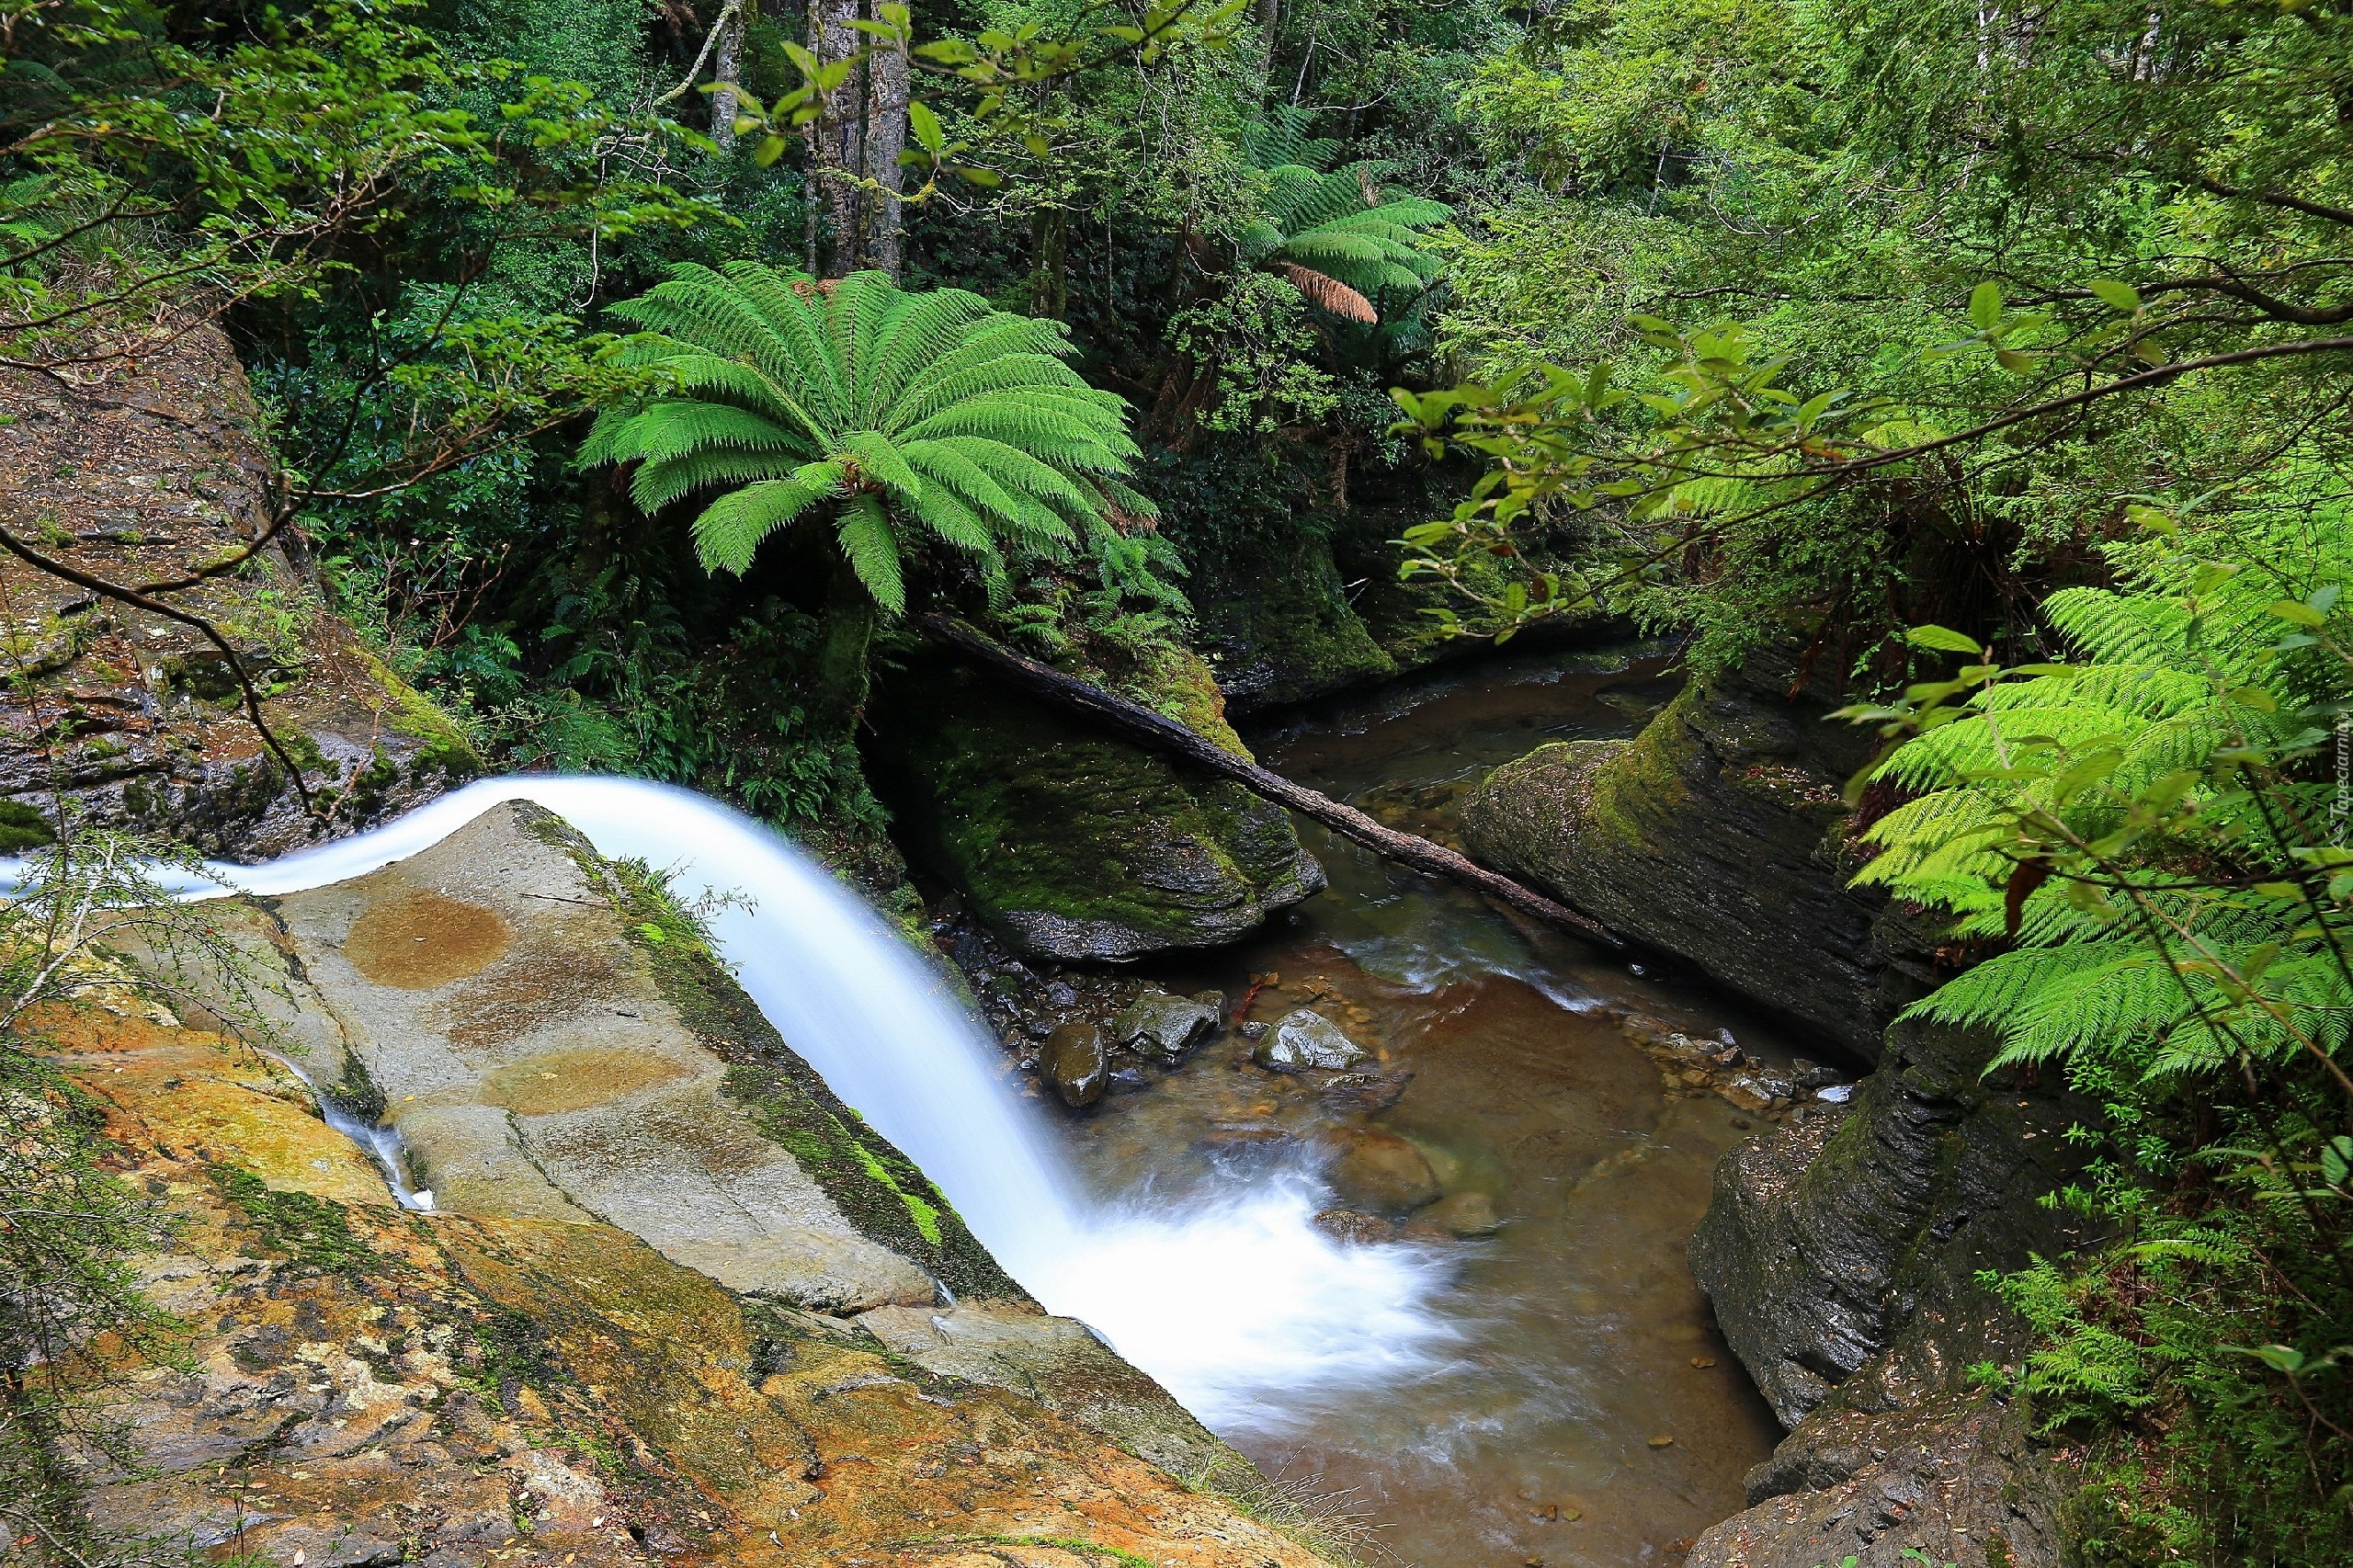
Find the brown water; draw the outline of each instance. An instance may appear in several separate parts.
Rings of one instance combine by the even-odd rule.
[[[1400,1098],[1373,1119],[1421,1144],[1449,1189],[1485,1191],[1507,1223],[1487,1240],[1413,1244],[1444,1258],[1449,1280],[1429,1303],[1453,1336],[1397,1373],[1265,1395],[1222,1432],[1257,1462],[1377,1526],[1370,1554],[1431,1567],[1677,1563],[1689,1537],[1742,1506],[1741,1474],[1768,1453],[1779,1428],[1715,1332],[1685,1263],[1684,1245],[1707,1205],[1712,1165],[1752,1129],[1739,1110],[1710,1094],[1673,1092],[1617,1023],[1628,1006],[1699,1035],[1726,1032],[1768,1062],[1789,1055],[1770,1027],[1700,986],[1519,922],[1462,890],[1406,871],[1302,824],[1333,887],[1252,941],[1178,965],[1146,966],[1151,978],[1181,993],[1215,985],[1237,1001],[1256,976],[1279,976],[1256,993],[1249,1017],[1265,1020],[1312,1005],[1412,1079]],[[1406,828],[1450,840],[1452,803],[1491,767],[1550,739],[1627,735],[1674,690],[1655,653],[1528,655],[1300,714],[1248,738],[1267,765]],[[1203,1201],[1260,1162],[1294,1157],[1320,1129],[1363,1117],[1248,1062],[1248,1043],[1229,1032],[1181,1070],[1121,1095],[1069,1129],[1085,1177],[1104,1197],[1149,1188],[1155,1203]]]

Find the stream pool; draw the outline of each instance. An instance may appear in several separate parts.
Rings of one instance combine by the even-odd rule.
[[[1260,979],[1249,1017],[1267,1021],[1312,1005],[1413,1077],[1400,1098],[1373,1119],[1421,1145],[1450,1190],[1484,1191],[1506,1222],[1488,1240],[1384,1244],[1420,1250],[1443,1281],[1421,1305],[1439,1321],[1406,1358],[1365,1355],[1353,1377],[1256,1381],[1248,1401],[1203,1414],[1264,1470],[1370,1527],[1368,1555],[1433,1568],[1679,1562],[1677,1545],[1743,1506],[1741,1474],[1768,1453],[1779,1429],[1713,1328],[1683,1258],[1686,1242],[1707,1206],[1712,1166],[1751,1127],[1750,1119],[1711,1093],[1671,1091],[1618,1022],[1627,1007],[1700,1036],[1728,1031],[1753,1056],[1787,1062],[1790,1042],[1707,987],[1520,923],[1464,891],[1400,869],[1302,822],[1333,886],[1248,942],[1182,961],[1142,965],[1148,978],[1182,994],[1213,985],[1236,1001]],[[1290,715],[1246,736],[1267,765],[1404,828],[1450,842],[1453,802],[1491,767],[1551,739],[1629,735],[1675,688],[1654,650],[1524,654]],[[1251,1066],[1248,1042],[1228,1030],[1185,1066],[1063,1126],[1081,1176],[1097,1201],[1210,1206],[1268,1175],[1254,1166],[1345,1119],[1309,1085]]]

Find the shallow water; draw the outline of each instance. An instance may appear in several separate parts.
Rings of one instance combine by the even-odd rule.
[[[1745,1118],[1718,1097],[1676,1096],[1599,1004],[1627,1005],[1699,1034],[1726,1031],[1768,1061],[1789,1054],[1770,1026],[1692,982],[1635,967],[1302,825],[1334,887],[1256,939],[1194,962],[1145,966],[1154,980],[1182,993],[1215,984],[1237,1001],[1255,976],[1279,975],[1256,995],[1250,1017],[1270,1021],[1295,1006],[1314,1006],[1414,1079],[1377,1121],[1422,1145],[1449,1188],[1486,1191],[1507,1221],[1492,1240],[1354,1248],[1417,1271],[1400,1321],[1344,1324],[1312,1378],[1252,1364],[1246,1327],[1183,1318],[1194,1303],[1171,1300],[1156,1333],[1112,1336],[1260,1464],[1376,1524],[1374,1551],[1429,1568],[1679,1562],[1671,1547],[1742,1506],[1741,1474],[1768,1453],[1779,1428],[1711,1326],[1683,1256],[1719,1157],[1747,1133]],[[1267,764],[1414,831],[1450,838],[1452,801],[1489,768],[1549,739],[1626,735],[1673,690],[1655,654],[1562,655],[1525,656],[1304,714],[1249,738]],[[1081,1173],[1099,1202],[1135,1212],[1212,1214],[1245,1192],[1293,1191],[1302,1209],[1330,1201],[1296,1170],[1302,1140],[1345,1118],[1302,1084],[1256,1070],[1230,1033],[1184,1068],[1064,1126]],[[1267,1301],[1285,1301],[1290,1286],[1269,1256]],[[1089,1259],[1116,1290],[1119,1256]]]

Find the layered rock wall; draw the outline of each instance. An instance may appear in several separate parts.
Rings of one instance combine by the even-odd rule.
[[[1878,1056],[1880,1033],[1901,1007],[1930,988],[1923,936],[1881,896],[1846,885],[1861,858],[1847,838],[1843,785],[1870,755],[1869,733],[1826,720],[1829,702],[1786,696],[1793,675],[1788,659],[1761,652],[1738,675],[1693,683],[1633,740],[1556,742],[1497,770],[1461,804],[1462,831],[1475,858],[1536,885],[1645,945],[1683,957],[1722,983],[1792,1017],[1866,1061]]]
[[[1717,1172],[1714,1199],[1689,1249],[1694,1272],[1733,1346],[1791,1433],[1746,1480],[1752,1508],[1704,1535],[1689,1559],[1695,1568],[1811,1568],[1855,1555],[1859,1568],[1904,1568],[1907,1548],[1941,1563],[2056,1564],[2061,1474],[2028,1434],[2023,1413],[1977,1381],[1976,1368],[2015,1368],[2032,1344],[2029,1329],[1979,1278],[2067,1253],[2090,1238],[2078,1218],[2040,1201],[2078,1176],[2082,1160],[2063,1134],[2092,1108],[2006,1070],[1987,1077],[1988,1042],[1968,1032],[1902,1022],[1887,1032],[1884,1058],[1847,1108],[1814,1107],[1728,1155]]]

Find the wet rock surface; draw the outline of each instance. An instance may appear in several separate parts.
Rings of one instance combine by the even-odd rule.
[[[1262,1066],[1283,1073],[1313,1070],[1345,1071],[1370,1059],[1370,1053],[1351,1040],[1340,1028],[1312,1009],[1298,1008],[1283,1016],[1255,1049],[1253,1058]]]
[[[89,821],[151,830],[229,859],[261,860],[392,818],[479,770],[463,733],[368,651],[320,602],[296,534],[238,571],[170,598],[221,628],[262,698],[264,714],[315,798],[310,811],[244,711],[242,691],[223,653],[198,630],[97,596],[9,557],[0,568],[12,619],[0,631],[10,670],[27,680],[25,697],[0,712],[0,850],[44,840],[59,791]],[[11,495],[11,529],[74,566],[125,585],[178,577],[244,547],[273,517],[278,494],[256,407],[226,337],[207,324],[156,347],[105,381],[96,402],[25,373],[0,370],[0,482]]]
[[[1945,1561],[2058,1563],[2054,1500],[2060,1494],[2053,1456],[2027,1438],[2021,1415],[1968,1381],[1978,1364],[2015,1365],[2033,1341],[2028,1324],[1976,1281],[1979,1271],[2018,1269],[2036,1256],[2062,1257],[2091,1238],[2079,1222],[2036,1201],[2078,1175],[2081,1162],[2062,1134],[2089,1108],[2052,1089],[2022,1085],[2007,1072],[1985,1079],[1986,1042],[1963,1031],[1904,1023],[1889,1029],[1882,1065],[1858,1085],[1850,1105],[1814,1104],[1727,1157],[1717,1172],[1715,1199],[1690,1247],[1693,1267],[1733,1346],[1792,1433],[1747,1480],[1753,1508],[1703,1537],[1690,1560],[1708,1568],[1808,1568],[1854,1552],[1863,1563],[1893,1567],[1907,1546]]]
[[[1209,990],[1193,998],[1178,998],[1156,988],[1146,988],[1112,1022],[1108,1033],[1120,1045],[1169,1065],[1182,1059],[1187,1052],[1216,1033],[1222,1021],[1224,998],[1222,993]],[[1070,1001],[1075,1003],[1075,991],[1071,991]]]
[[[1040,1074],[1064,1105],[1074,1109],[1086,1108],[1100,1098],[1109,1074],[1100,1030],[1084,1021],[1071,1021],[1056,1027],[1046,1040],[1039,1057]]]
[[[1846,886],[1863,856],[1849,841],[1842,787],[1871,752],[1870,733],[1826,719],[1835,700],[1786,697],[1795,671],[1786,651],[1762,650],[1737,674],[1691,685],[1633,740],[1569,741],[1548,745],[1496,770],[1461,805],[1463,835],[1475,858],[1552,892],[1648,946],[1686,959],[1718,982],[1799,1019],[1865,1062],[1877,1058],[1881,1032],[1899,1010],[1934,984],[1927,957],[1934,940],[1878,893]]]

